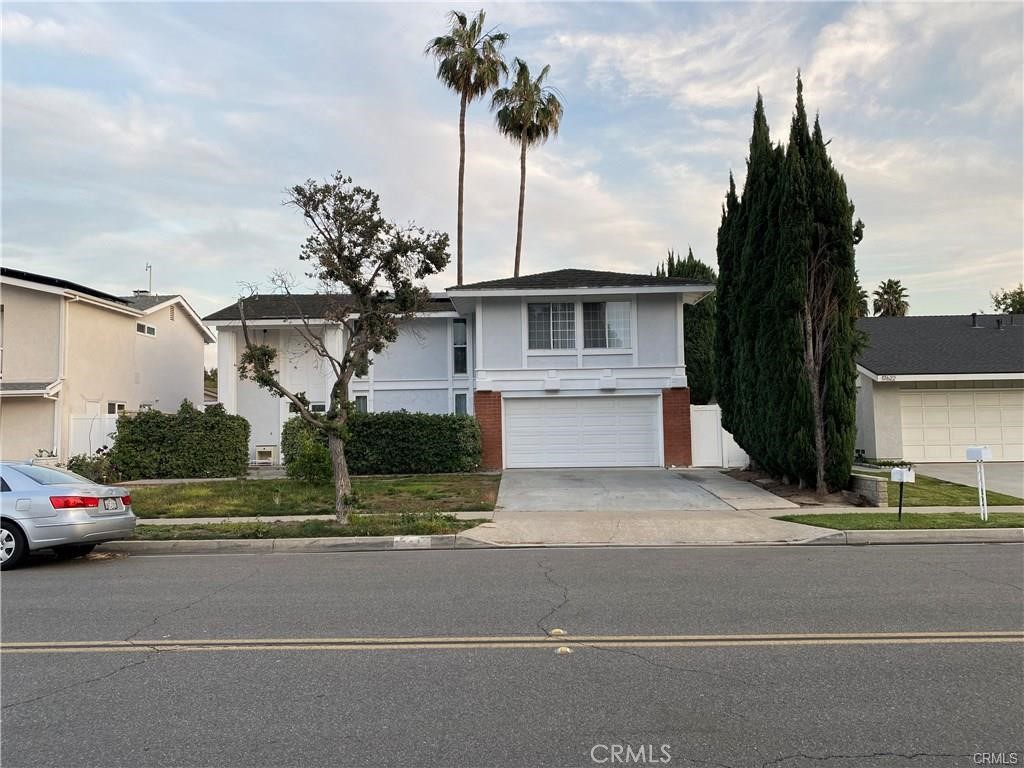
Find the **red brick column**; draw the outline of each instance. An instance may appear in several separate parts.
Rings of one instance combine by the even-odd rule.
[[[692,462],[690,396],[689,388],[662,389],[663,416],[664,461],[666,466],[690,466]]]
[[[501,396],[500,392],[486,391],[476,391],[474,395],[474,414],[480,425],[482,442],[482,468],[486,470],[501,470],[503,466],[502,443],[502,415]]]

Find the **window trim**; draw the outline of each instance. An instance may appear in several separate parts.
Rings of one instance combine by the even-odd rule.
[[[451,338],[452,360],[451,369],[453,377],[460,378],[468,378],[470,365],[469,354],[469,329],[467,320],[463,318],[456,318],[451,321]],[[456,356],[455,351],[460,348],[465,350],[465,370],[461,371],[456,371]],[[461,324],[464,330],[464,341],[460,344],[455,341],[455,328],[456,324]]]
[[[151,338],[155,338],[156,334],[156,329],[154,326],[139,322],[136,322],[136,334],[139,335]]]
[[[107,401],[106,404],[107,408],[106,415],[112,415],[119,416],[125,413],[127,409],[126,402],[122,401]],[[110,410],[111,406],[114,406],[114,412]]]

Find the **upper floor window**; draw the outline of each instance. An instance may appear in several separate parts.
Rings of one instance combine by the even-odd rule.
[[[467,352],[467,324],[465,319],[457,319],[453,321],[453,372],[456,374],[466,374],[468,365]]]
[[[584,329],[584,349],[631,349],[631,301],[609,301],[607,302],[584,302],[583,307]]]
[[[563,349],[575,349],[575,303],[529,303],[528,308],[528,348],[532,350]]]
[[[137,333],[144,335],[151,336],[155,336],[156,332],[155,327],[141,323],[136,323],[136,329]]]

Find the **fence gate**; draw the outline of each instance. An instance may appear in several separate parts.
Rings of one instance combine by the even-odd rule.
[[[747,465],[749,458],[745,451],[736,443],[731,434],[721,427],[721,411],[719,405],[691,405],[691,438],[693,467],[742,467]]]
[[[81,454],[91,454],[103,446],[110,447],[114,444],[112,434],[116,432],[117,424],[117,415],[105,415],[75,416],[70,416],[69,447],[69,457]]]

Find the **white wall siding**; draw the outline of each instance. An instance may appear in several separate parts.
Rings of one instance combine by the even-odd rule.
[[[524,345],[523,334],[523,318],[522,301],[519,297],[487,299],[483,301],[483,359],[477,367],[490,369],[521,368],[523,364],[522,350]]]
[[[644,366],[676,365],[682,361],[677,360],[678,354],[677,331],[677,314],[678,300],[676,296],[671,294],[661,294],[645,295],[641,294],[635,297],[637,304],[637,356],[639,365]]]
[[[446,387],[445,389],[439,389],[375,390],[373,412],[405,410],[416,412],[439,414],[450,413],[448,391]]]
[[[449,374],[448,357],[448,327],[450,319],[417,319],[403,326],[397,340],[388,346],[374,358],[373,373],[374,381],[427,380],[447,380]]]

